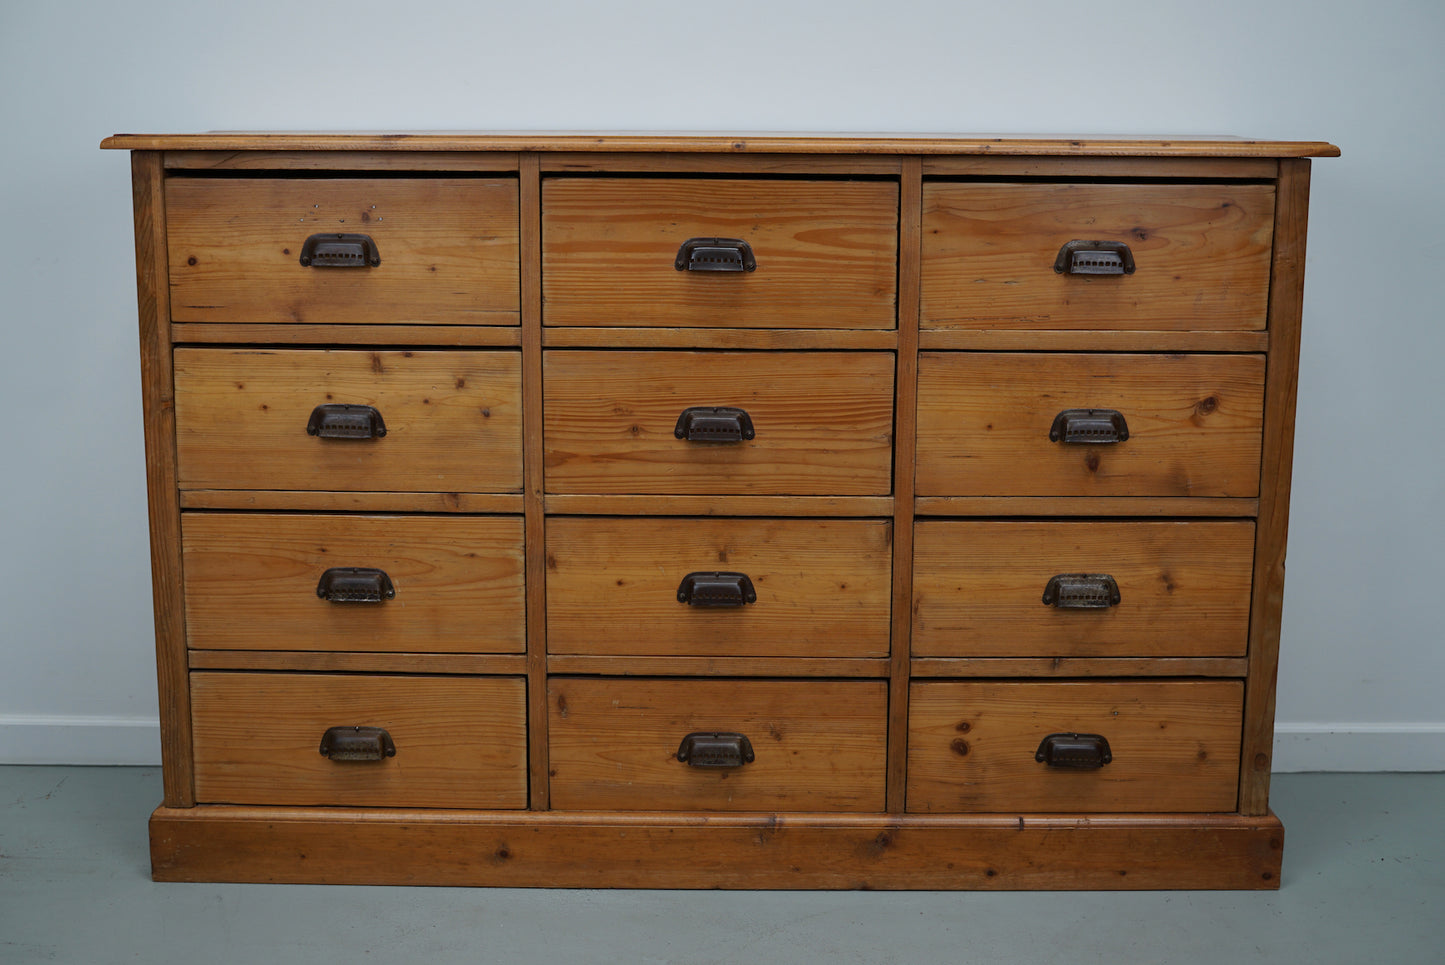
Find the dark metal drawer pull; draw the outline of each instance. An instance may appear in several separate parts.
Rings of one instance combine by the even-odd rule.
[[[307,434],[321,438],[344,439],[364,439],[385,437],[387,428],[380,413],[375,407],[367,405],[329,403],[316,406],[310,415],[306,429]]]
[[[1120,590],[1114,578],[1106,574],[1058,574],[1049,580],[1043,593],[1042,602],[1046,605],[1062,609],[1099,609],[1117,606],[1121,600]]]
[[[318,583],[316,591],[318,597],[333,603],[379,603],[395,598],[394,586],[387,573],[380,569],[355,567],[332,567],[323,573]]]
[[[1108,740],[1102,735],[1069,733],[1057,733],[1046,736],[1040,744],[1035,756],[1036,761],[1051,767],[1077,769],[1099,769],[1113,760]]]
[[[678,601],[696,607],[712,608],[739,607],[756,602],[757,597],[754,586],[746,574],[734,572],[692,572],[683,578],[676,593]]]
[[[382,728],[357,726],[338,726],[327,729],[321,741],[319,751],[322,756],[334,761],[377,761],[396,756],[397,750],[389,733]]]
[[[1125,417],[1118,410],[1102,409],[1067,409],[1057,414],[1050,428],[1049,437],[1051,441],[1069,444],[1108,444],[1126,441],[1130,434]]]
[[[1127,243],[1112,241],[1084,240],[1071,240],[1062,246],[1056,258],[1053,269],[1057,273],[1075,275],[1122,275],[1135,273],[1135,263]]]
[[[674,432],[676,438],[692,442],[732,442],[752,440],[756,434],[751,418],[745,410],[732,407],[694,406],[686,409],[679,416]]]
[[[747,736],[737,733],[693,732],[684,737],[676,754],[677,760],[693,767],[712,768],[733,768],[740,767],[755,760],[753,748]]]
[[[682,271],[733,272],[751,272],[756,270],[756,262],[750,245],[742,239],[696,237],[683,242],[678,251],[675,261],[675,270]]]
[[[324,233],[311,235],[304,243],[299,258],[300,264],[305,267],[330,268],[362,268],[379,266],[381,259],[375,242],[370,236],[363,234]]]

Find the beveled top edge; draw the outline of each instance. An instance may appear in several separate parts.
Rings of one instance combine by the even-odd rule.
[[[197,134],[117,134],[102,141],[102,149],[220,151],[306,151],[607,152],[871,154],[1035,156],[1186,157],[1336,157],[1341,153],[1337,147],[1324,141],[1280,141],[1218,136],[1089,135],[1075,136],[896,133],[811,134],[690,132],[234,132],[221,131]]]

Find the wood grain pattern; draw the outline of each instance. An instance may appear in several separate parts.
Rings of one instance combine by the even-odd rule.
[[[549,327],[543,331],[543,344],[550,348],[675,348],[753,350],[894,350],[897,346],[898,334],[890,330],[683,328],[635,328],[617,327],[599,328]]]
[[[898,185],[884,181],[758,181],[695,179],[556,178],[543,182],[543,281],[546,325],[576,326],[891,329],[895,327]],[[757,271],[732,273],[677,271],[673,265],[681,243],[697,236],[747,240],[757,259]]]
[[[526,674],[526,663],[524,655],[514,654],[377,653],[269,651],[260,650],[236,651],[190,650],[189,663],[192,670],[223,670],[403,674],[501,675],[520,676]]]
[[[1198,497],[1143,497],[1113,496],[1093,497],[927,496],[915,500],[916,514],[921,515],[985,516],[1137,516],[1218,517],[1246,518],[1255,516],[1258,508],[1258,498]]]
[[[524,652],[523,520],[517,517],[459,517],[188,513],[182,519],[184,561],[187,573],[185,612],[189,646],[200,649],[489,653]],[[395,588],[395,598],[376,604],[331,603],[317,596],[318,580],[331,567],[363,567],[383,569]]]
[[[1030,658],[961,657],[921,657],[911,660],[911,672],[916,677],[951,678],[1012,678],[1029,677],[1062,678],[1119,677],[1222,677],[1243,678],[1247,672],[1249,662],[1244,658],[1191,658],[1157,657],[1127,658],[1067,657]]]
[[[499,317],[494,322],[495,327],[420,325],[400,325],[267,323],[179,323],[172,326],[172,336],[175,343],[214,344],[265,344],[394,346],[513,347],[521,345],[516,316],[507,322]]]
[[[524,493],[526,528],[529,808],[541,812],[550,808],[550,787],[548,777],[548,716],[546,696],[546,637],[544,483],[542,325],[541,259],[541,178],[539,157],[531,153],[523,155],[519,178],[521,204],[523,340],[524,452]]]
[[[1129,184],[952,183],[932,182],[925,186],[922,309],[923,328],[1042,329],[1247,330],[1264,329],[1269,287],[1269,255],[1273,225],[1274,187],[1268,184],[1143,185]],[[1052,269],[1060,247],[1073,239],[1127,242],[1138,267],[1134,274],[1113,276],[1069,275]]]
[[[1284,586],[1305,265],[1310,168],[1309,161],[1282,162],[1273,270],[1274,288],[1269,315],[1273,344],[1268,366],[1265,400],[1265,433],[1249,647],[1250,671],[1246,689],[1246,716],[1241,765],[1240,812],[1252,815],[1266,813],[1273,750],[1275,695]]]
[[[917,439],[917,409],[920,287],[919,258],[921,243],[922,168],[918,158],[907,158],[900,178],[899,302],[895,418],[894,475],[894,555],[891,620],[887,778],[887,809],[895,813],[903,810],[906,796],[908,686],[911,637],[910,603],[913,593],[913,525]]]
[[[1127,812],[1132,811],[1225,812],[1235,808],[1243,687],[1239,680],[1134,680],[1130,681],[925,681],[912,684],[909,748],[908,809],[913,812],[993,811]],[[1113,760],[1099,769],[1051,768],[1034,760],[1042,738],[1055,733],[1097,734],[1108,739]]]
[[[551,654],[722,656],[876,657],[888,654],[891,581],[892,525],[884,520],[775,519],[553,518],[548,521],[546,534],[548,645]],[[679,602],[677,594],[682,577],[697,571],[742,572],[756,589],[756,602],[736,608],[699,608]]]
[[[860,155],[775,154],[761,155],[717,154],[549,152],[540,155],[543,170],[548,173],[587,173],[600,172],[710,174],[732,173],[753,176],[788,175],[822,175],[897,174],[903,161],[896,157]]]
[[[884,353],[616,352],[548,350],[544,357],[546,474],[548,492],[600,494],[884,495],[890,491],[893,423],[893,357]],[[745,408],[756,427],[756,439],[737,443],[696,443],[677,439],[673,434],[680,414],[690,406],[729,406]]]
[[[176,479],[174,382],[170,346],[170,311],[164,259],[166,247],[165,186],[158,153],[140,151],[131,157],[140,354],[154,624],[165,805],[187,807],[195,803],[185,631],[182,615],[182,565]]]
[[[548,494],[544,501],[547,512],[553,514],[583,515],[744,516],[851,517],[894,515],[894,499],[889,496],[830,496],[662,495],[641,496],[624,494],[604,495],[566,494]]]
[[[503,179],[223,179],[173,177],[168,180],[168,232],[173,319],[178,321],[225,322],[515,324],[518,307],[517,182]],[[303,244],[311,234],[364,233],[373,238],[381,256],[380,266],[350,269],[305,267],[298,263]]]
[[[398,153],[394,152],[341,150],[297,152],[277,150],[253,149],[235,151],[171,150],[164,153],[164,165],[169,170],[284,171],[358,171],[499,172],[516,171],[520,164],[515,152],[479,152],[451,151]]]
[[[175,355],[180,486],[187,489],[267,489],[516,492],[521,488],[521,397],[519,353],[512,351],[229,350],[216,348],[180,348]],[[313,438],[304,431],[314,406],[330,402],[373,405],[381,412],[389,432],[384,438],[362,440]]]
[[[879,811],[884,807],[886,716],[886,683],[878,681],[596,679],[552,677],[548,682],[552,807],[563,809],[758,811],[790,810]],[[678,761],[675,756],[684,735],[697,732],[740,732],[751,740],[757,759],[739,768],[697,768]]]
[[[673,133],[608,131],[370,132],[216,132],[193,134],[115,134],[101,143],[103,149],[155,150],[402,151],[532,151],[796,154],[874,154],[1041,156],[1225,157],[1229,158],[1339,156],[1339,148],[1322,141],[1287,141],[1215,136],[1049,135],[966,134],[713,132]]]
[[[520,494],[360,492],[240,490],[187,490],[180,494],[181,509],[199,509],[331,512],[337,511],[519,514],[523,512],[523,501]]]
[[[592,812],[519,815],[495,812],[313,810],[209,807],[157,810],[151,819],[152,871],[158,881],[224,881],[411,885],[421,881],[448,886],[806,889],[1273,889],[1279,887],[1284,834],[1278,818],[1228,815],[1021,815],[971,816],[795,814],[636,815]],[[365,834],[367,848],[356,847],[358,831]]]
[[[1186,356],[926,353],[920,357],[917,489],[923,495],[1253,497],[1258,494],[1265,361],[1259,356],[1190,355]],[[1126,417],[1131,437],[1119,444],[1071,445],[1049,441],[1050,426],[1059,411],[1075,408],[1116,409]]]
[[[547,669],[554,674],[613,676],[702,677],[886,677],[890,670],[887,658],[743,657],[629,656],[557,654],[547,657]]]
[[[519,678],[428,677],[196,672],[192,673],[197,799],[209,803],[385,807],[518,808],[526,806],[524,681]],[[317,753],[323,733],[332,726],[383,727],[393,738],[397,755],[380,761],[336,762]]]
[[[1199,178],[1274,179],[1278,170],[1278,163],[1274,158],[1206,157],[1045,157],[1037,156],[1023,157],[971,156],[922,157],[922,172],[925,177],[1013,177],[1177,179]]]
[[[915,530],[913,617],[913,653],[920,656],[1079,657],[1243,656],[1246,649],[1255,525],[1248,521],[1104,521],[1045,522],[973,521],[920,521]],[[1121,597],[1119,605],[1098,609],[1060,609],[1041,603],[1044,590],[1052,576],[1071,573],[1107,574],[1115,579]]]
[[[998,351],[1117,351],[1140,352],[1241,352],[1264,353],[1270,344],[1267,331],[1229,332],[1194,331],[1133,331],[1085,329],[1065,331],[944,329],[920,332],[920,347],[926,350]]]

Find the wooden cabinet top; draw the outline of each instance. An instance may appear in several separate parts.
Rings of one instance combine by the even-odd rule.
[[[1233,137],[1114,135],[1107,136],[861,133],[808,133],[804,134],[699,132],[691,133],[623,132],[216,132],[189,134],[117,134],[102,141],[102,149],[184,151],[311,151],[315,150],[493,152],[618,152],[867,154],[1116,157],[1235,157],[1268,158],[1332,157],[1340,154],[1338,147],[1323,141],[1281,141]]]

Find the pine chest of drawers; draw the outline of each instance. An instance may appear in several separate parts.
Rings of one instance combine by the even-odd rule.
[[[1310,160],[1338,153],[1327,143],[887,137],[218,134],[114,137],[104,146],[131,149],[165,790],[150,827],[156,879],[563,886],[886,888],[1277,888],[1284,836],[1268,797]]]

